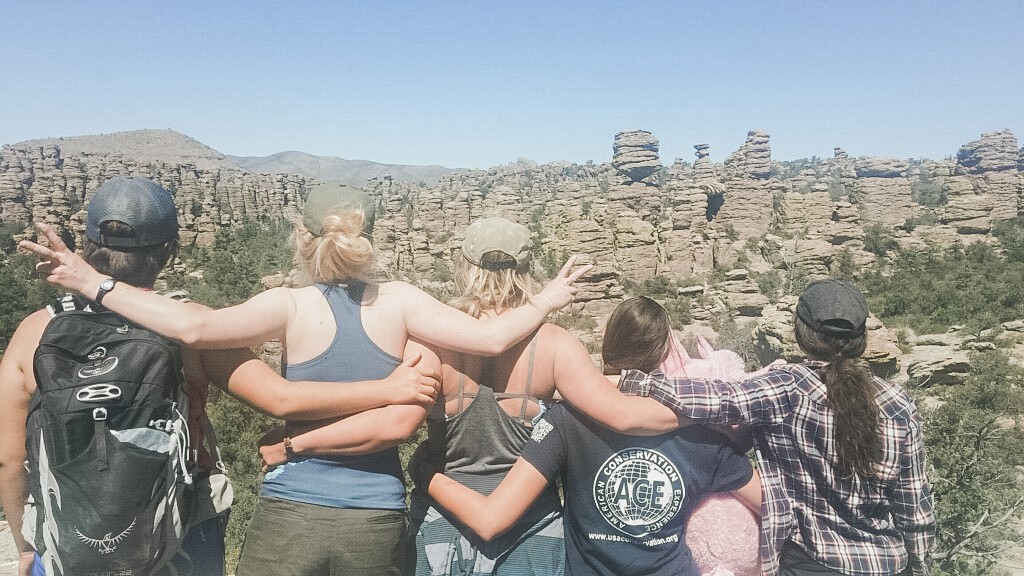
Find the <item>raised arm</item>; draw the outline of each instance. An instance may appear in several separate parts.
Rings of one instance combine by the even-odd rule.
[[[278,288],[261,293],[239,305],[219,310],[202,309],[120,282],[103,298],[102,305],[131,321],[151,329],[191,347],[227,349],[256,345],[268,340],[283,338],[289,317],[294,305],[286,289]],[[50,283],[93,300],[97,297],[101,283],[109,277],[94,269],[79,256],[71,251],[48,225],[36,224],[49,242],[50,248],[28,241],[23,241],[18,245],[44,259],[36,265],[37,272]]]
[[[320,382],[288,381],[260,360],[255,358],[248,349],[221,351],[207,351],[202,354],[203,368],[206,376],[211,382],[248,405],[271,416],[286,420],[318,420],[349,415],[389,405],[416,405],[429,409],[435,400],[439,390],[436,368],[421,364],[422,355],[416,354],[410,356],[385,379],[357,382]]]
[[[569,304],[578,290],[573,283],[593,266],[587,265],[572,271],[576,259],[573,255],[566,263],[555,278],[538,294],[531,298],[530,303],[492,317],[477,319],[438,301],[421,290],[405,283],[390,283],[386,285],[403,304],[403,314],[408,335],[432,344],[452,350],[471,354],[492,356],[503,352],[530,334],[541,325],[548,314]]]
[[[605,427],[621,433],[637,435],[659,435],[690,424],[688,420],[678,415],[671,409],[653,399],[625,395],[605,376],[597,370],[583,345],[570,333],[561,331],[554,343],[556,350],[553,365],[556,389],[563,398],[587,416]]]
[[[519,458],[496,489],[487,497],[442,474],[428,474],[420,483],[434,501],[454,515],[457,519],[475,532],[483,539],[489,541],[499,536],[513,526],[547,487],[548,481],[535,467],[523,458]]]

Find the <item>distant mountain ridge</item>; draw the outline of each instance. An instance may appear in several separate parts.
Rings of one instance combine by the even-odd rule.
[[[337,157],[319,156],[297,151],[287,151],[263,157],[226,156],[233,162],[242,168],[252,173],[275,174],[280,173],[295,174],[319,181],[336,181],[355,186],[364,186],[369,179],[390,175],[392,179],[410,182],[423,182],[429,185],[435,183],[442,177],[457,170],[437,165],[424,166],[384,164],[363,160],[349,160]]]
[[[91,135],[37,139],[25,141],[11,145],[16,149],[55,146],[60,148],[63,156],[79,156],[77,157],[118,155],[140,162],[160,162],[168,164],[193,164],[198,168],[206,170],[219,169],[240,169],[240,167],[221,153],[190,137],[173,130],[144,129],[139,130],[96,135]]]
[[[10,145],[14,149],[44,148],[51,146],[59,147],[63,156],[91,157],[120,156],[142,163],[158,162],[173,165],[193,165],[202,170],[237,170],[258,174],[293,174],[317,181],[335,181],[359,187],[365,186],[368,180],[388,175],[395,180],[431,184],[457,170],[437,165],[424,166],[385,164],[364,160],[348,160],[336,157],[324,157],[296,151],[286,151],[264,157],[247,157],[226,155],[190,137],[170,129],[144,129],[109,134],[46,138],[29,140]]]

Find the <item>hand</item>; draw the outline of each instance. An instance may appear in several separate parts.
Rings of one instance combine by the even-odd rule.
[[[440,383],[432,369],[425,366],[419,366],[423,354],[417,352],[407,358],[383,381],[383,385],[388,388],[393,398],[391,404],[414,404],[421,405],[429,410],[435,402],[440,390]]]
[[[259,451],[263,465],[262,466],[262,472],[266,473],[276,467],[284,464],[289,460],[287,451],[282,440],[290,434],[288,427],[282,426],[276,426],[268,431],[258,442],[259,446]]]
[[[578,289],[574,284],[581,276],[594,267],[590,264],[585,265],[574,271],[572,271],[578,256],[572,255],[553,280],[548,283],[534,298],[546,303],[551,307],[547,314],[558,310],[572,302]]]
[[[713,424],[707,426],[726,436],[735,447],[741,452],[746,453],[753,447],[753,440],[752,433],[749,427],[741,424]]]
[[[37,223],[37,227],[47,240],[50,246],[49,248],[27,240],[20,241],[19,247],[41,257],[42,261],[36,264],[36,272],[39,277],[67,291],[79,293],[90,299],[94,299],[98,292],[100,283],[108,277],[97,272],[79,256],[69,249],[51,227],[45,224]]]
[[[417,489],[427,493],[430,482],[434,475],[439,473],[443,473],[443,463],[438,463],[438,458],[431,446],[430,441],[422,442],[408,462],[407,469],[414,484]]]

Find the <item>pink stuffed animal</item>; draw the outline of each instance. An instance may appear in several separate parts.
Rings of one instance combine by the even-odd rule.
[[[759,518],[730,493],[718,493],[707,496],[697,505],[687,524],[685,540],[703,576],[757,576],[759,572]],[[667,376],[671,376],[732,381],[744,379],[748,376],[742,358],[731,350],[716,350],[701,336],[698,340],[698,352],[701,358],[691,358],[676,337],[670,334],[670,351],[660,368]],[[734,434],[743,435],[742,427],[716,427],[735,439]]]

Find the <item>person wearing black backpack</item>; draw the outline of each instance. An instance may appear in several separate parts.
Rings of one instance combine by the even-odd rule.
[[[20,553],[18,575],[76,576],[83,573],[148,575],[170,573],[193,576],[218,576],[224,573],[223,536],[231,494],[204,410],[210,381],[250,405],[280,419],[316,419],[342,416],[391,404],[431,405],[437,393],[437,381],[429,371],[416,368],[418,357],[410,358],[383,380],[347,384],[286,381],[246,349],[201,352],[185,349],[104,309],[102,297],[118,283],[149,289],[178,249],[177,210],[169,191],[144,178],[115,177],[96,189],[88,205],[83,259],[110,277],[92,301],[68,295],[46,309],[31,314],[19,325],[0,363],[0,497]],[[147,505],[119,511],[139,492]],[[117,524],[113,529],[103,523],[109,514]],[[22,509],[28,529],[23,532]]]

